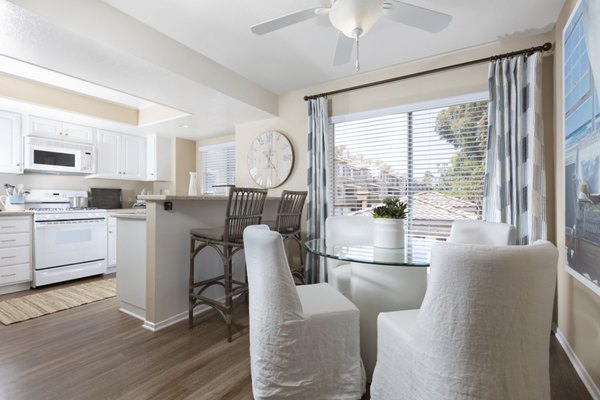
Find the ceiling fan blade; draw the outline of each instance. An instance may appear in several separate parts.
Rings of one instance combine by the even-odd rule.
[[[352,55],[355,40],[346,36],[341,32],[339,31],[337,41],[333,63],[334,66],[338,66],[347,64],[350,60]]]
[[[306,20],[317,17],[317,10],[321,10],[323,7],[315,7],[300,11],[280,17],[258,24],[251,26],[251,31],[256,34],[260,35],[268,33]]]
[[[399,1],[388,1],[384,7],[384,15],[393,20],[404,24],[430,32],[437,33],[446,28],[449,24],[453,16],[450,15],[424,8]]]

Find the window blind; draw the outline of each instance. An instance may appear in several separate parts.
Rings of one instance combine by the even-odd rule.
[[[229,144],[200,148],[201,172],[201,192],[207,194],[227,194],[226,187],[213,187],[216,185],[235,185],[235,144]]]
[[[334,124],[333,146],[332,187],[333,211],[334,215],[368,214],[387,197],[398,197],[408,203],[407,234],[427,241],[444,240],[448,237],[452,222],[457,219],[480,219],[482,203],[487,139],[487,101],[478,101],[436,108],[406,112]]]

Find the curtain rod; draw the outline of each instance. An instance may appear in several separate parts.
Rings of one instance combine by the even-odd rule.
[[[525,54],[529,56],[536,52],[550,51],[553,46],[550,42],[547,42],[542,45],[507,53],[501,54],[460,63],[419,72],[369,83],[345,88],[313,95],[304,96],[305,101],[318,98],[356,90],[403,80],[438,72],[463,67],[488,61],[490,62],[505,58],[508,58]]]

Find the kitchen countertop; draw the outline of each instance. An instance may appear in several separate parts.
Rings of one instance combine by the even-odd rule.
[[[161,201],[184,200],[192,201],[199,200],[227,200],[229,196],[215,195],[200,195],[196,196],[180,195],[138,195],[137,198],[139,200],[154,201]]]
[[[107,210],[109,217],[122,218],[146,220],[146,208],[132,208],[130,209],[111,209]]]
[[[33,215],[33,212],[31,211],[20,211],[16,212],[8,211],[0,211],[0,217],[17,216],[28,216]]]
[[[118,219],[129,219],[142,220],[146,220],[146,214],[138,213],[115,213],[113,214],[109,214],[109,215]]]
[[[229,196],[219,195],[200,195],[196,196],[180,195],[138,195],[137,198],[138,200],[153,201],[164,201],[183,200],[187,201],[210,200],[220,200],[218,201],[228,200]],[[278,200],[280,197],[268,196],[266,200]]]
[[[127,209],[107,209],[108,214],[146,214],[146,209],[144,208],[129,208]]]

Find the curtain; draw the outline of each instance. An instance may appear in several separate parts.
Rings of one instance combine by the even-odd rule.
[[[528,244],[547,237],[546,200],[546,186],[544,160],[544,147],[542,118],[541,65],[541,53],[536,53],[528,57],[520,56],[516,58],[499,60],[490,63],[488,80],[490,93],[488,132],[488,143],[483,203],[483,219],[489,221],[511,223],[517,228],[517,244]]]
[[[328,183],[328,164],[327,160],[329,133],[329,117],[328,102],[326,98],[322,97],[308,101],[308,174],[307,181],[308,185],[307,206],[307,240],[324,238],[325,232],[325,220],[328,215],[328,203],[327,199]],[[312,254],[307,254],[305,275],[307,283],[314,283],[325,280],[323,275],[325,271],[320,271],[319,264],[319,257]]]
[[[597,95],[600,96],[600,25],[598,22],[600,19],[600,2],[597,0],[583,0],[583,15],[584,35],[588,52],[592,74],[594,78],[595,86]]]

